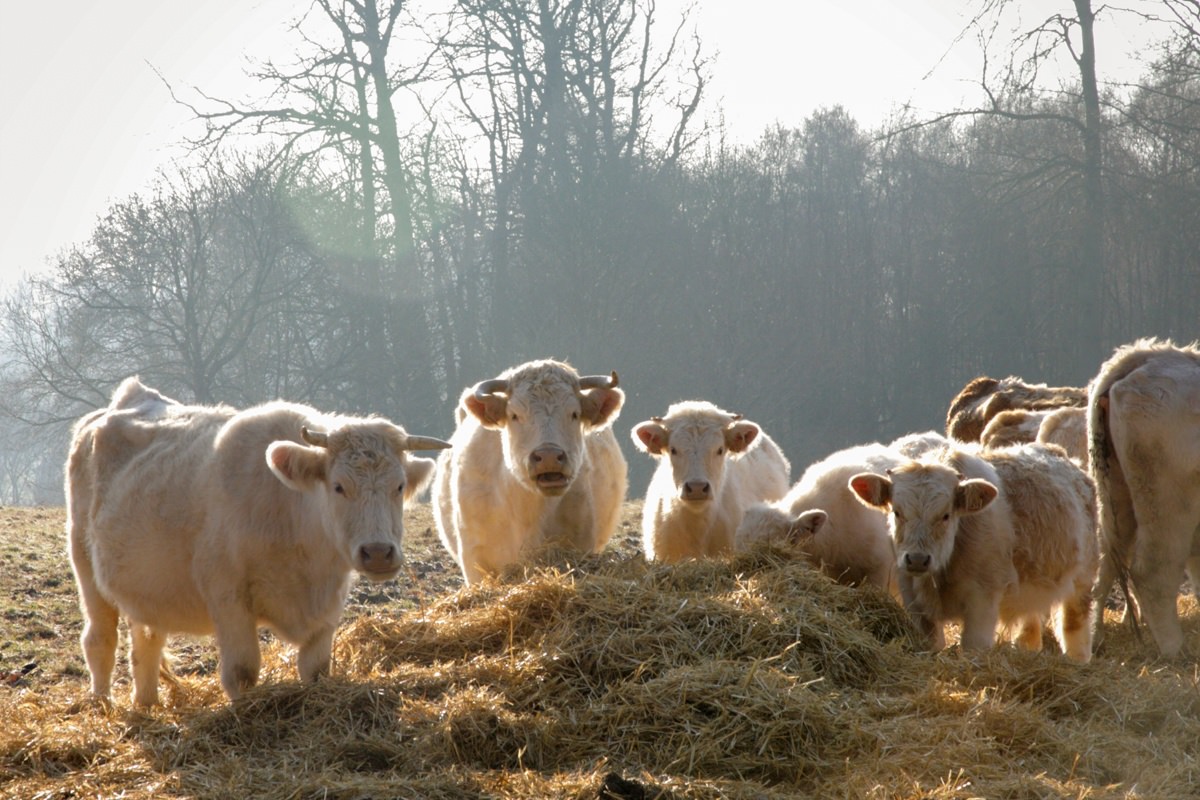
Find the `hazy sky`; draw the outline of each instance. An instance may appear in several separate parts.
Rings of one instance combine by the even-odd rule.
[[[285,57],[289,38],[284,24],[308,7],[302,0],[59,0],[44,4],[5,2],[0,13],[0,204],[0,287],[8,287],[21,274],[42,269],[57,252],[84,240],[110,204],[151,185],[156,170],[182,154],[177,144],[190,129],[188,113],[173,103],[155,68],[177,87],[198,86],[220,97],[250,91],[241,76],[250,58]],[[703,43],[719,53],[711,93],[721,98],[734,140],[749,143],[774,120],[794,127],[819,107],[841,103],[867,128],[907,101],[928,110],[952,108],[968,95],[977,57],[972,41],[950,48],[966,21],[961,0],[698,0],[695,18]],[[1046,8],[1071,10],[1068,0],[1020,0],[1031,18]],[[684,0],[658,0],[665,15]],[[1107,52],[1121,56],[1130,48],[1119,40]]]

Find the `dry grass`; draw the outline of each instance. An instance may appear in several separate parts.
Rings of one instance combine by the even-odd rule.
[[[1002,647],[985,656],[915,653],[906,617],[887,596],[836,586],[783,552],[759,552],[731,560],[670,567],[645,566],[635,546],[637,505],[630,505],[620,540],[604,556],[549,566],[465,591],[429,529],[427,508],[415,508],[409,523],[410,575],[387,587],[360,587],[335,644],[335,676],[309,688],[295,683],[291,651],[266,638],[264,685],[230,706],[213,672],[215,657],[209,642],[173,641],[180,683],[166,689],[164,707],[139,714],[122,697],[110,708],[84,702],[87,681],[78,650],[79,617],[61,544],[61,510],[1,510],[4,667],[39,665],[0,694],[0,795],[15,797],[477,798],[744,798],[825,797],[908,798],[1169,798],[1194,796],[1200,779],[1200,678],[1193,660],[1154,661],[1129,632],[1110,619],[1104,648],[1090,666]],[[1188,639],[1197,643],[1200,612],[1190,597],[1181,600]]]

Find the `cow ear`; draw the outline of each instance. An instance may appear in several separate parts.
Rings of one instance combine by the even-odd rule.
[[[815,536],[825,524],[829,516],[823,509],[813,509],[804,512],[793,520],[788,530],[788,541],[792,544],[799,544]]]
[[[744,420],[740,420],[730,424],[725,428],[724,435],[726,446],[731,453],[743,453],[749,451],[758,440],[761,429],[756,423]]]
[[[624,402],[624,392],[618,388],[599,387],[582,392],[580,397],[582,417],[591,427],[603,427],[615,419]]]
[[[492,394],[482,398],[478,397],[469,389],[463,396],[461,403],[471,415],[478,419],[484,427],[494,429],[502,428],[507,421],[507,397]]]
[[[326,472],[327,454],[324,448],[304,446],[290,441],[276,441],[266,449],[266,460],[269,467],[279,480],[291,489],[298,491],[310,491],[325,480]]]
[[[404,498],[406,502],[411,501],[427,488],[433,476],[436,463],[434,459],[413,456],[409,455],[404,466],[406,479]]]
[[[848,484],[850,489],[860,501],[869,506],[879,509],[887,509],[892,499],[892,482],[886,477],[873,473],[861,473],[851,477]]]
[[[643,451],[655,455],[660,455],[666,450],[669,438],[669,430],[660,423],[652,421],[646,421],[635,426],[632,431],[632,437],[636,446]]]
[[[956,489],[954,507],[957,512],[963,514],[972,514],[980,511],[987,507],[998,495],[998,489],[988,481],[980,479],[972,479],[961,482]]]

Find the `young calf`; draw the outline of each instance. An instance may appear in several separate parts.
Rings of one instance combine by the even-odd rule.
[[[770,503],[756,503],[747,510],[735,535],[735,550],[746,550],[763,541],[798,547],[810,562],[835,580],[848,585],[872,584],[896,593],[893,547],[885,517],[859,502],[847,485],[851,477],[865,471],[883,472],[907,460],[892,448],[874,443],[841,450],[810,466],[783,499]]]
[[[1091,587],[1097,564],[1093,491],[1088,476],[1057,447],[1031,444],[981,454],[958,446],[943,448],[882,474],[865,472],[850,479],[851,488],[862,502],[890,514],[890,526],[897,552],[898,581],[903,602],[935,650],[944,646],[943,623],[961,620],[963,648],[986,649],[994,644],[998,622],[1018,630],[1016,641],[1031,649],[1040,649],[1042,623],[1054,611],[1057,637],[1066,655],[1084,663],[1091,657]]]
[[[672,404],[666,416],[639,423],[632,431],[635,445],[660,461],[647,490],[643,514],[643,537],[646,559],[670,562],[726,554],[732,550],[734,534],[746,508],[754,502],[777,500],[787,492],[790,466],[777,445],[756,424],[701,400]]]

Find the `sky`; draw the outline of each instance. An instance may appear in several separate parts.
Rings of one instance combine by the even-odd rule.
[[[270,56],[286,60],[291,40],[285,24],[308,8],[305,0],[60,0],[49,4],[5,2],[0,9],[0,191],[0,289],[8,290],[20,276],[48,269],[55,255],[85,240],[110,205],[152,186],[157,170],[170,168],[185,154],[180,142],[198,129],[186,110],[174,102],[163,79],[178,87],[198,87],[215,96],[244,96],[255,91],[243,74],[252,61]],[[720,100],[732,140],[749,144],[771,123],[798,126],[817,109],[841,104],[867,129],[907,102],[928,112],[956,108],[971,98],[979,56],[971,40],[952,46],[966,23],[969,3],[955,0],[698,0],[693,16],[703,45],[718,55],[709,91]],[[1128,37],[1110,35],[1097,49],[1111,59],[1123,59],[1134,46]],[[1049,8],[1071,8],[1068,0],[1020,0],[1031,17]],[[686,0],[658,0],[659,11],[667,15]]]

